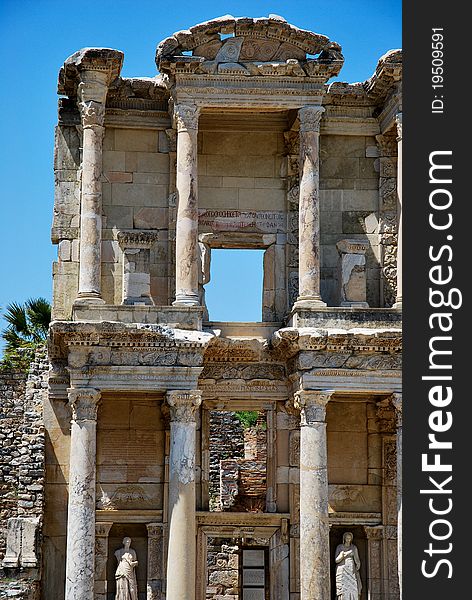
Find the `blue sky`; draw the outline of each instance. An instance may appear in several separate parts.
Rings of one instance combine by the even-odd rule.
[[[341,44],[346,61],[338,79],[351,82],[364,80],[371,75],[380,56],[390,49],[401,47],[401,0],[278,1],[195,1],[161,2],[145,0],[100,0],[73,3],[55,0],[0,0],[0,77],[3,87],[0,97],[0,113],[2,117],[2,142],[0,146],[1,195],[0,232],[3,254],[0,264],[0,309],[13,301],[23,302],[30,296],[51,298],[51,265],[57,249],[49,243],[53,203],[53,136],[57,106],[56,85],[59,68],[67,57],[82,47],[98,46],[117,48],[126,53],[122,76],[155,76],[154,56],[156,45],[168,35],[213,17],[228,14],[236,16],[266,16],[270,13],[279,14],[295,25],[326,35]],[[215,295],[212,300],[215,306],[228,304],[228,297],[234,298],[234,320],[260,320],[260,315],[247,313],[238,317],[238,294],[227,295],[224,304]],[[254,286],[255,296],[251,296],[252,285],[244,285],[244,296],[248,306],[260,306],[260,289]],[[214,260],[212,268],[214,282],[223,262]],[[238,265],[241,274],[250,268],[248,262]],[[214,315],[222,320],[227,317]]]

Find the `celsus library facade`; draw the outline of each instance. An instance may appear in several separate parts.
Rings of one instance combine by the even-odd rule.
[[[156,47],[157,77],[120,77],[124,54],[111,48],[85,48],[68,57],[60,71],[54,167],[56,187],[52,235],[59,252],[54,267],[53,320],[49,334],[47,386],[42,390],[41,417],[44,429],[44,472],[41,507],[25,507],[9,520],[4,571],[36,573],[38,598],[54,600],[398,600],[401,586],[401,449],[402,445],[401,328],[402,311],[401,250],[402,53],[395,49],[380,57],[374,74],[362,83],[342,83],[338,76],[344,61],[340,44],[271,15],[267,18],[217,18],[171,35]],[[216,322],[205,302],[205,287],[212,277],[212,252],[251,249],[263,251],[261,316],[257,322]],[[234,272],[244,290],[244,272]]]

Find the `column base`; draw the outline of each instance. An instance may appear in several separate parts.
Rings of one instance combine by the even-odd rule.
[[[369,308],[369,306],[367,302],[355,301],[349,302],[351,301],[344,301],[340,303],[341,308],[342,307],[353,308]]]
[[[73,304],[76,305],[106,305],[105,300],[103,300],[99,294],[93,292],[87,293],[79,293]]]
[[[398,299],[393,305],[392,308],[399,310],[402,310],[402,299]]]
[[[293,306],[292,310],[305,309],[311,309],[315,310],[317,309],[326,307],[328,305],[322,301],[320,297],[302,297],[297,299]]]
[[[200,306],[200,303],[198,295],[190,294],[176,294],[176,298],[172,305],[175,306]]]

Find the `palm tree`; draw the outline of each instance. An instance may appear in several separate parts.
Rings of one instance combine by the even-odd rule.
[[[46,342],[48,329],[51,318],[51,305],[46,299],[41,298],[27,300],[24,304],[12,303],[7,306],[4,316],[9,325],[2,333],[2,338],[6,342],[3,357],[1,364],[2,369],[27,370],[34,357],[35,349]]]

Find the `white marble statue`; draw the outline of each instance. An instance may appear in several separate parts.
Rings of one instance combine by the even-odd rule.
[[[118,565],[115,575],[116,583],[116,591],[115,600],[138,600],[137,583],[135,569],[138,564],[135,550],[131,548],[131,538],[125,537],[123,540],[123,547],[115,551],[115,555]]]
[[[336,573],[336,596],[337,600],[359,600],[361,594],[362,586],[361,580],[359,572],[360,568],[360,561],[357,547],[353,543],[353,534],[350,532],[345,532],[343,536],[343,543],[337,546],[335,553]]]

